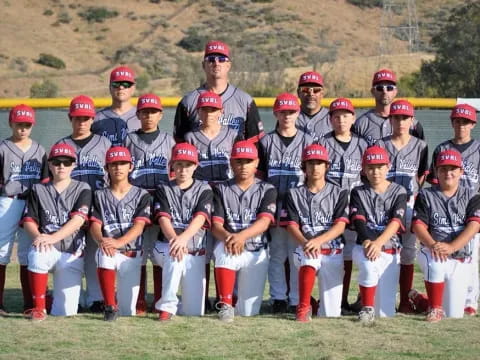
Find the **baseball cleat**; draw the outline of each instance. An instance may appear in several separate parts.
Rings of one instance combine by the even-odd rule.
[[[272,307],[272,313],[275,314],[280,314],[285,313],[287,312],[288,304],[286,300],[279,300],[275,299],[273,302]]]
[[[103,313],[105,309],[104,308],[104,302],[102,301],[94,301],[90,307],[89,306],[89,311],[92,313]]]
[[[312,320],[312,310],[311,306],[302,306],[298,305],[297,307],[296,314],[296,321],[304,323],[309,322]]]
[[[409,300],[413,307],[416,313],[424,313],[428,311],[428,298],[426,294],[423,294],[419,292],[415,289],[411,289],[408,294]]]
[[[429,310],[426,317],[426,321],[430,323],[436,323],[440,321],[445,317],[443,309],[439,308],[433,308]]]
[[[46,310],[45,310],[33,308],[24,312],[25,317],[33,322],[40,322],[46,319],[47,317]]]
[[[8,315],[8,313],[5,309],[4,306],[0,306],[0,317],[3,317]]]
[[[147,314],[147,305],[145,299],[138,299],[137,303],[136,304],[136,315],[139,316],[146,316]]]
[[[174,315],[175,314],[170,313],[166,311],[160,311],[159,314],[159,321],[163,321],[162,322],[173,320],[172,319]]]
[[[117,320],[118,316],[118,310],[113,306],[105,306],[104,315],[104,320],[107,321],[112,322]]]
[[[477,310],[472,307],[468,306],[469,307],[465,307],[464,312],[465,315],[470,316],[476,316],[477,314]]]
[[[234,309],[231,305],[224,303],[218,303],[217,307],[219,311],[218,316],[220,321],[225,322],[233,322],[234,318]]]
[[[400,303],[398,308],[397,311],[398,313],[407,314],[413,314],[415,313],[415,309],[413,307],[411,303]]]
[[[315,298],[311,296],[310,299],[310,303],[312,314],[312,316],[316,316],[318,315],[319,305],[319,301],[315,299]]]
[[[374,323],[375,319],[375,315],[374,308],[370,306],[364,306],[358,314],[358,320],[361,324],[366,325],[370,325]]]
[[[362,304],[360,294],[359,294],[356,301],[348,306],[353,313],[358,314],[362,309]]]

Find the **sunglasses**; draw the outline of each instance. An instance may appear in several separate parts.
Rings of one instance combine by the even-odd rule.
[[[220,63],[224,63],[229,61],[229,58],[226,56],[221,56],[209,55],[211,56],[206,56],[204,59],[205,61],[210,63],[214,63],[217,61]]]
[[[396,89],[396,86],[394,85],[378,85],[374,86],[374,88],[376,91],[381,92],[385,91],[390,92]]]
[[[127,81],[122,81],[120,82],[112,82],[111,85],[114,88],[118,88],[122,87],[125,88],[129,88],[133,86],[135,84]]]
[[[75,161],[72,159],[67,159],[63,160],[57,159],[53,159],[50,161],[53,166],[57,167],[61,165],[62,164],[66,167],[70,167]]]
[[[320,93],[323,89],[322,87],[301,87],[300,90],[300,92],[307,94],[310,94],[308,93],[312,92],[316,94]]]

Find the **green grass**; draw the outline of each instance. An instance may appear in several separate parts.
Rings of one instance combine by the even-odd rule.
[[[255,359],[259,358],[278,359],[460,359],[479,359],[480,347],[477,337],[480,333],[480,318],[447,319],[437,324],[427,324],[422,316],[398,316],[388,319],[378,319],[373,327],[364,327],[354,321],[354,316],[333,319],[315,318],[310,324],[300,324],[293,321],[293,315],[278,317],[267,314],[251,318],[236,318],[233,324],[221,324],[213,314],[202,318],[188,317],[175,317],[170,323],[159,323],[154,315],[138,318],[120,318],[114,323],[104,323],[101,315],[83,314],[69,318],[58,318],[49,316],[45,322],[35,323],[25,320],[21,314],[21,294],[18,282],[18,264],[12,264],[8,267],[5,303],[12,312],[7,318],[0,318],[0,359],[118,359],[188,358],[193,359]],[[416,273],[416,285],[421,285],[421,274]],[[353,283],[351,294],[352,300],[356,293]]]

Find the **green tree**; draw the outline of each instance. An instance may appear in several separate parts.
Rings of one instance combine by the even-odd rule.
[[[36,82],[31,86],[30,91],[30,97],[33,98],[52,98],[57,97],[59,88],[58,87],[55,83],[47,79],[44,79],[41,83],[37,82]]]

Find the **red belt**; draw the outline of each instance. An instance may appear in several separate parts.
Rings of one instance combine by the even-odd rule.
[[[143,253],[143,251],[139,251],[131,250],[129,251],[120,251],[121,254],[127,257],[134,258],[136,258],[138,253],[141,256]]]
[[[194,256],[201,256],[206,255],[206,250],[207,249],[203,248],[195,251],[189,251],[188,254]]]
[[[321,254],[324,255],[329,255],[338,254],[342,253],[342,249],[323,249],[322,247],[321,252]]]
[[[381,252],[385,252],[385,253],[394,255],[395,254],[400,251],[398,250],[400,249],[392,248],[386,248],[381,250],[383,251]]]

